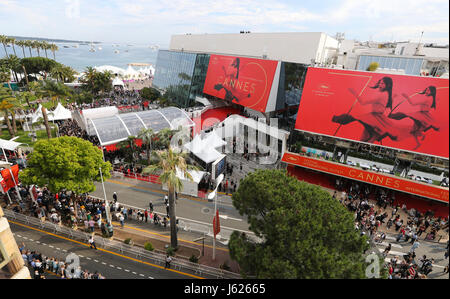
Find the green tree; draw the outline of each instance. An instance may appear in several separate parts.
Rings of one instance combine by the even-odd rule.
[[[171,236],[171,247],[176,248],[178,247],[177,238],[176,215],[175,206],[175,192],[181,191],[183,186],[181,179],[177,175],[177,168],[188,179],[192,181],[192,177],[188,172],[188,170],[196,170],[197,168],[186,163],[186,155],[182,153],[176,153],[170,147],[168,150],[155,152],[158,159],[157,163],[148,167],[143,170],[143,173],[155,173],[160,172],[159,181],[162,183],[167,185],[169,193],[169,212]]]
[[[8,53],[6,49],[6,45],[8,42],[8,37],[4,35],[0,35],[0,41],[3,45],[4,51],[5,51],[5,55],[8,56]]]
[[[51,71],[57,64],[57,62],[51,59],[49,59],[41,57],[27,57],[29,58],[25,58],[21,59],[21,63],[26,69],[28,74],[37,74],[41,75],[45,77],[47,73],[51,72]]]
[[[342,205],[319,187],[302,182],[280,170],[258,170],[241,181],[239,189],[233,195],[233,204],[240,214],[248,217],[249,228],[262,242],[251,241],[245,234],[234,231],[229,242],[230,256],[239,263],[243,277],[254,276],[258,278],[328,279],[337,278],[364,278],[366,264],[362,253],[368,248],[366,237],[361,237],[354,227],[354,220],[352,214]]]
[[[46,140],[41,140],[36,143],[33,151],[29,156],[27,163],[27,168],[20,173],[20,178],[23,183],[27,185],[34,184],[41,187],[47,186],[50,191],[55,193],[63,190],[67,190],[79,194],[95,191],[94,181],[100,182],[101,178],[99,169],[101,168],[104,179],[110,178],[110,172],[112,168],[110,162],[103,162],[103,158],[101,150],[88,141],[75,137],[68,137],[67,136]]]
[[[50,50],[52,51],[53,55],[53,59],[56,60],[55,52],[59,50],[58,46],[55,44],[50,44]]]
[[[25,54],[25,50],[26,42],[23,40],[19,40],[16,42],[16,46],[17,45],[22,48],[23,54],[23,58],[27,57],[26,56]]]
[[[11,137],[15,137],[15,133],[13,127],[9,118],[10,110],[14,108],[13,102],[17,99],[12,95],[12,91],[2,86],[0,86],[0,109],[4,114],[4,118],[7,125],[7,127]]]
[[[125,153],[125,160],[128,162],[133,163],[135,160],[135,154],[137,150],[136,140],[136,136],[128,136],[128,138],[118,143],[117,144],[117,148],[123,152]]]
[[[158,90],[154,88],[144,87],[140,92],[141,97],[151,102],[153,102],[157,100],[161,95],[161,94]]]
[[[105,72],[99,72],[95,70],[95,69],[91,67],[87,67],[85,71],[83,76],[80,81],[85,84],[83,85],[83,89],[93,94],[94,95],[98,95],[99,93],[103,93],[111,91],[112,87],[112,73],[107,71]]]
[[[150,166],[151,162],[151,154],[153,142],[153,138],[154,139],[156,135],[153,130],[153,129],[150,128],[146,129],[145,128],[141,130],[137,137],[138,138],[142,140],[142,144],[145,146],[147,154],[148,163]]]

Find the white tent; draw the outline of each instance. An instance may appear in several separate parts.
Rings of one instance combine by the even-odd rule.
[[[216,150],[216,148],[226,145],[227,143],[217,136],[214,131],[203,138],[199,134],[195,136],[193,140],[189,143],[185,144],[184,147],[196,156],[206,163],[211,163],[225,156]]]
[[[0,139],[0,148],[12,151],[17,150],[15,149],[23,143],[14,142],[16,141]]]
[[[47,116],[49,121],[62,120],[72,118],[72,114],[71,111],[65,108],[60,104],[62,103],[58,103],[58,104],[54,111],[47,111]],[[32,123],[38,122],[37,121],[41,118],[43,118],[42,110],[42,106],[43,105],[39,104],[38,108],[33,114],[31,118],[32,118]]]
[[[132,68],[130,64],[126,70],[124,74],[125,77],[129,79],[135,79],[139,77],[140,77],[140,73],[133,68]]]
[[[102,72],[109,71],[113,73],[113,74],[117,74],[122,76],[125,75],[125,70],[121,68],[109,65],[105,65],[98,67],[94,67],[97,71]]]
[[[123,87],[125,86],[123,82],[120,78],[116,77],[116,79],[115,77],[112,83],[113,87],[117,86],[121,86]]]
[[[70,110],[63,107],[61,103],[58,103],[57,107],[55,109],[52,113],[54,114],[48,118],[50,119],[48,120],[63,120],[72,118],[72,114]]]

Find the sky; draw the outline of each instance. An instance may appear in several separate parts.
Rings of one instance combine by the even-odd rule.
[[[449,0],[234,0],[218,1],[196,0],[0,0],[0,34],[7,35],[107,42],[128,43],[151,45],[156,44],[166,48],[169,44],[171,35],[189,33],[193,34],[238,33],[242,30],[256,32],[324,32],[333,37],[338,32],[345,32],[345,38],[363,41],[404,41],[419,42],[423,30],[422,42],[443,45],[449,44]]]

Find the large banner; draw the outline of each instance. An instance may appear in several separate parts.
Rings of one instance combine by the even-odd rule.
[[[11,169],[3,169],[0,173],[0,182],[2,189],[4,192],[8,192],[8,190],[15,187],[18,182],[19,167],[16,163],[16,165],[11,166]],[[14,178],[11,176],[14,175]]]
[[[314,68],[309,68],[307,74],[296,122],[296,129],[303,131],[345,139],[384,146],[407,151],[445,158],[449,158],[449,80],[439,78],[384,74],[380,73]]]
[[[419,182],[394,176],[361,169],[323,160],[316,159],[291,153],[285,153],[282,159],[283,162],[338,176],[347,178],[400,191],[407,193],[412,194],[446,203],[449,204],[449,189],[447,188]]]
[[[276,61],[248,58],[215,55],[211,55],[203,92],[210,95],[235,103],[260,112],[265,112],[278,62]]]

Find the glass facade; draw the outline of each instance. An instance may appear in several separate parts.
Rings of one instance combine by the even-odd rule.
[[[420,75],[420,71],[421,71],[424,60],[423,58],[415,58],[399,57],[377,56],[365,55],[361,55],[359,58],[357,70],[366,71],[369,66],[372,62],[379,62],[379,68],[398,69],[403,69],[407,75]]]
[[[164,90],[168,97],[177,104],[182,107],[189,107],[189,93],[197,55],[193,53],[179,52],[164,50],[159,50],[156,65],[156,69],[153,82],[153,86],[159,89]]]

